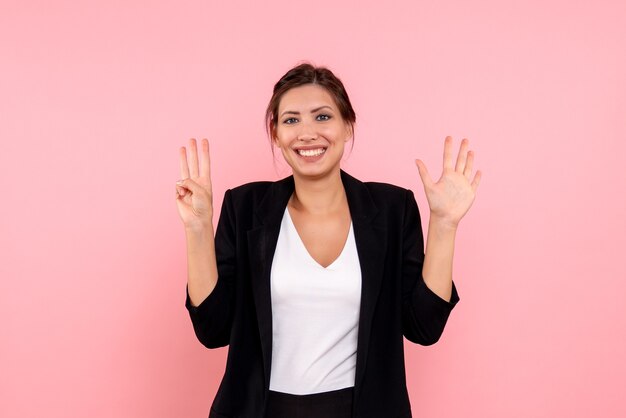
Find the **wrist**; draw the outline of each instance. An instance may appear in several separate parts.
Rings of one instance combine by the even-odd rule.
[[[208,222],[200,222],[193,224],[185,225],[184,229],[186,236],[193,236],[204,235],[208,233],[213,234],[213,227],[212,222],[210,217]]]
[[[431,212],[429,220],[429,227],[433,227],[444,230],[455,231],[457,230],[459,222],[458,220],[451,219],[447,217],[438,215]]]

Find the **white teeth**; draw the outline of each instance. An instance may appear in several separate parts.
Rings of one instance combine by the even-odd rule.
[[[303,156],[317,156],[325,152],[325,149],[323,148],[317,148],[319,149],[303,150],[297,150],[298,153]]]

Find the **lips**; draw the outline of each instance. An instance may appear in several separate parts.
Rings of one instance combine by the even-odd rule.
[[[315,148],[302,148],[294,150],[300,155],[306,157],[315,157],[325,153],[326,149],[325,147],[319,147]]]

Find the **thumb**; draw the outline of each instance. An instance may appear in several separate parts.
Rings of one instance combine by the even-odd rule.
[[[177,189],[183,188],[189,190],[193,193],[199,193],[202,189],[200,185],[194,181],[189,178],[185,178],[185,179],[178,180],[176,183]]]
[[[430,187],[433,183],[431,178],[425,165],[421,160],[417,159],[416,158],[415,162],[419,172],[419,174],[423,183],[425,187]]]

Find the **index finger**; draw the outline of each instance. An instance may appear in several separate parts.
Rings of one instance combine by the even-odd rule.
[[[186,150],[187,149],[183,146],[179,148],[179,153],[180,171],[181,179],[185,179],[189,178],[189,169],[187,161]]]

